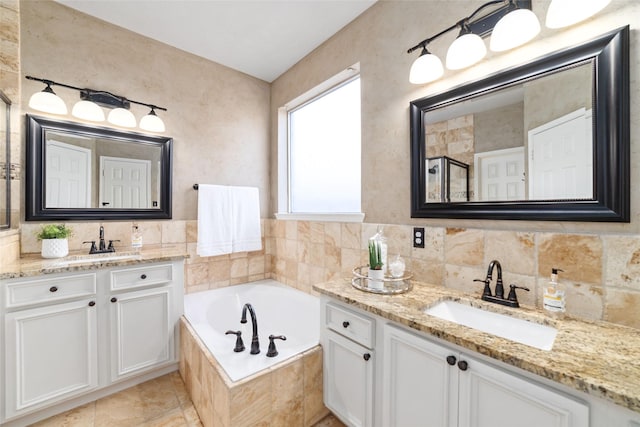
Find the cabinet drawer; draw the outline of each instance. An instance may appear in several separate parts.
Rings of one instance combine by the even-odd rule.
[[[13,282],[6,285],[6,308],[11,308],[20,307],[37,304],[45,302],[62,301],[96,294],[96,275],[92,273],[52,278],[45,278],[33,280]]]
[[[326,306],[326,326],[338,333],[360,344],[369,348],[373,348],[374,342],[374,320],[366,316],[354,312],[329,302]]]
[[[173,278],[172,264],[166,264],[162,265],[152,265],[145,267],[140,267],[115,270],[111,272],[110,285],[111,290],[115,291],[134,288],[139,288],[148,286],[165,284],[171,282]]]

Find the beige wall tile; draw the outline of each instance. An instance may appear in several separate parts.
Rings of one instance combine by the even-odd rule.
[[[483,265],[484,259],[484,231],[477,229],[447,228],[445,232],[445,260],[447,264],[451,264],[471,266],[479,266]]]
[[[250,426],[255,425],[270,416],[272,401],[272,375],[262,375],[246,383],[231,389],[229,398],[230,402],[230,424],[236,426]]]
[[[445,267],[445,286],[448,288],[456,289],[467,292],[473,295],[481,295],[483,290],[483,284],[478,282],[474,282],[474,279],[485,279],[486,271],[481,268],[467,267],[448,264]]]
[[[205,263],[200,263],[198,264],[193,264],[187,265],[186,269],[187,273],[186,282],[188,287],[193,287],[191,286],[205,284],[209,282],[209,264]]]
[[[612,289],[606,289],[606,295],[605,320],[615,323],[628,326],[635,328],[640,329],[640,310],[637,309],[640,307],[640,293],[621,289]]]
[[[519,274],[528,275],[536,275],[535,264],[536,257],[535,246],[535,234],[528,232],[502,231],[487,231],[485,237],[485,245],[484,264],[488,265],[490,261],[494,259],[499,260],[504,270]]]
[[[411,257],[416,259],[435,260],[442,262],[444,261],[444,241],[445,229],[440,227],[425,227],[424,240],[425,238],[425,248],[411,248]],[[413,233],[413,226],[410,231]]]
[[[186,242],[186,221],[182,221],[172,220],[173,221],[163,222],[162,225],[162,243],[181,243]]]
[[[640,239],[636,236],[605,236],[603,239],[605,243],[606,253],[605,273],[606,279],[606,286],[610,286],[622,288],[630,288],[636,290],[640,290]]]
[[[230,269],[230,275],[231,279],[237,278],[244,277],[248,276],[248,258],[238,258],[230,260],[231,264]]]
[[[162,222],[154,221],[145,221],[143,222],[137,222],[139,229],[142,233],[143,245],[156,245],[162,243]],[[130,239],[129,242],[130,245]]]
[[[361,249],[361,225],[356,223],[341,223],[341,247],[344,249]]]
[[[186,222],[186,242],[189,243],[197,243],[197,231],[198,233],[197,224],[197,220],[189,220],[187,221]]]
[[[313,425],[327,415],[328,411],[323,402],[323,373],[322,351],[321,346],[304,353],[304,371],[303,375],[304,381],[304,425],[309,426]]]
[[[538,236],[538,276],[547,276],[551,274],[551,269],[555,267],[564,270],[559,278],[575,282],[602,285],[603,281],[603,247],[601,238],[597,236],[566,234],[543,233]]]

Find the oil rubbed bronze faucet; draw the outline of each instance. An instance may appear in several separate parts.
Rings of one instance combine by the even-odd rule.
[[[243,306],[242,312],[241,323],[247,323],[246,314],[248,308],[251,317],[252,323],[253,334],[252,335],[251,349],[250,354],[256,354],[260,353],[258,334],[257,318],[254,310],[251,304],[247,303]]]
[[[497,260],[492,260],[489,265],[486,277],[484,280],[480,279],[474,279],[475,282],[484,282],[484,288],[481,298],[482,300],[499,304],[512,307],[519,307],[519,305],[515,289],[521,289],[529,291],[529,288],[511,284],[509,293],[506,299],[504,297],[504,290],[502,276],[502,270],[500,262]],[[497,276],[495,290],[495,295],[492,294],[490,285],[494,268],[497,268]]]
[[[83,244],[90,243],[91,247],[89,253],[90,254],[97,254],[115,252],[114,242],[118,242],[121,240],[109,240],[108,246],[106,245],[104,235],[104,227],[100,225],[99,234],[99,243],[97,248],[96,245],[96,241],[84,241]]]

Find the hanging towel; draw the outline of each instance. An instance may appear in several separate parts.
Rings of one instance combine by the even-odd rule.
[[[201,184],[199,188],[198,201],[198,232],[197,255],[202,256],[214,256],[237,252],[253,251],[262,249],[261,238],[259,198],[258,189],[253,187],[233,187]]]

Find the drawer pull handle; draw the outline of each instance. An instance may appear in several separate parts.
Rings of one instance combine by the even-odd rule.
[[[58,288],[55,286],[53,286],[48,290],[53,293],[54,292],[58,291]]]
[[[465,371],[468,369],[468,363],[465,361],[463,360],[458,362],[458,366],[460,370]]]
[[[351,324],[347,321],[343,321],[342,324],[343,327],[346,328]]]
[[[368,353],[366,353],[363,355],[363,359],[366,361],[368,361],[371,357],[372,356]]]
[[[113,303],[117,302],[117,298],[115,297],[113,297],[109,300]]]
[[[139,277],[143,280],[145,280],[147,277],[147,275],[145,274],[143,274]]]
[[[95,306],[96,302],[95,304],[95,301],[91,301],[87,304],[91,307]]]
[[[452,366],[456,364],[456,357],[452,355],[448,356],[447,356],[446,360],[449,365]]]

